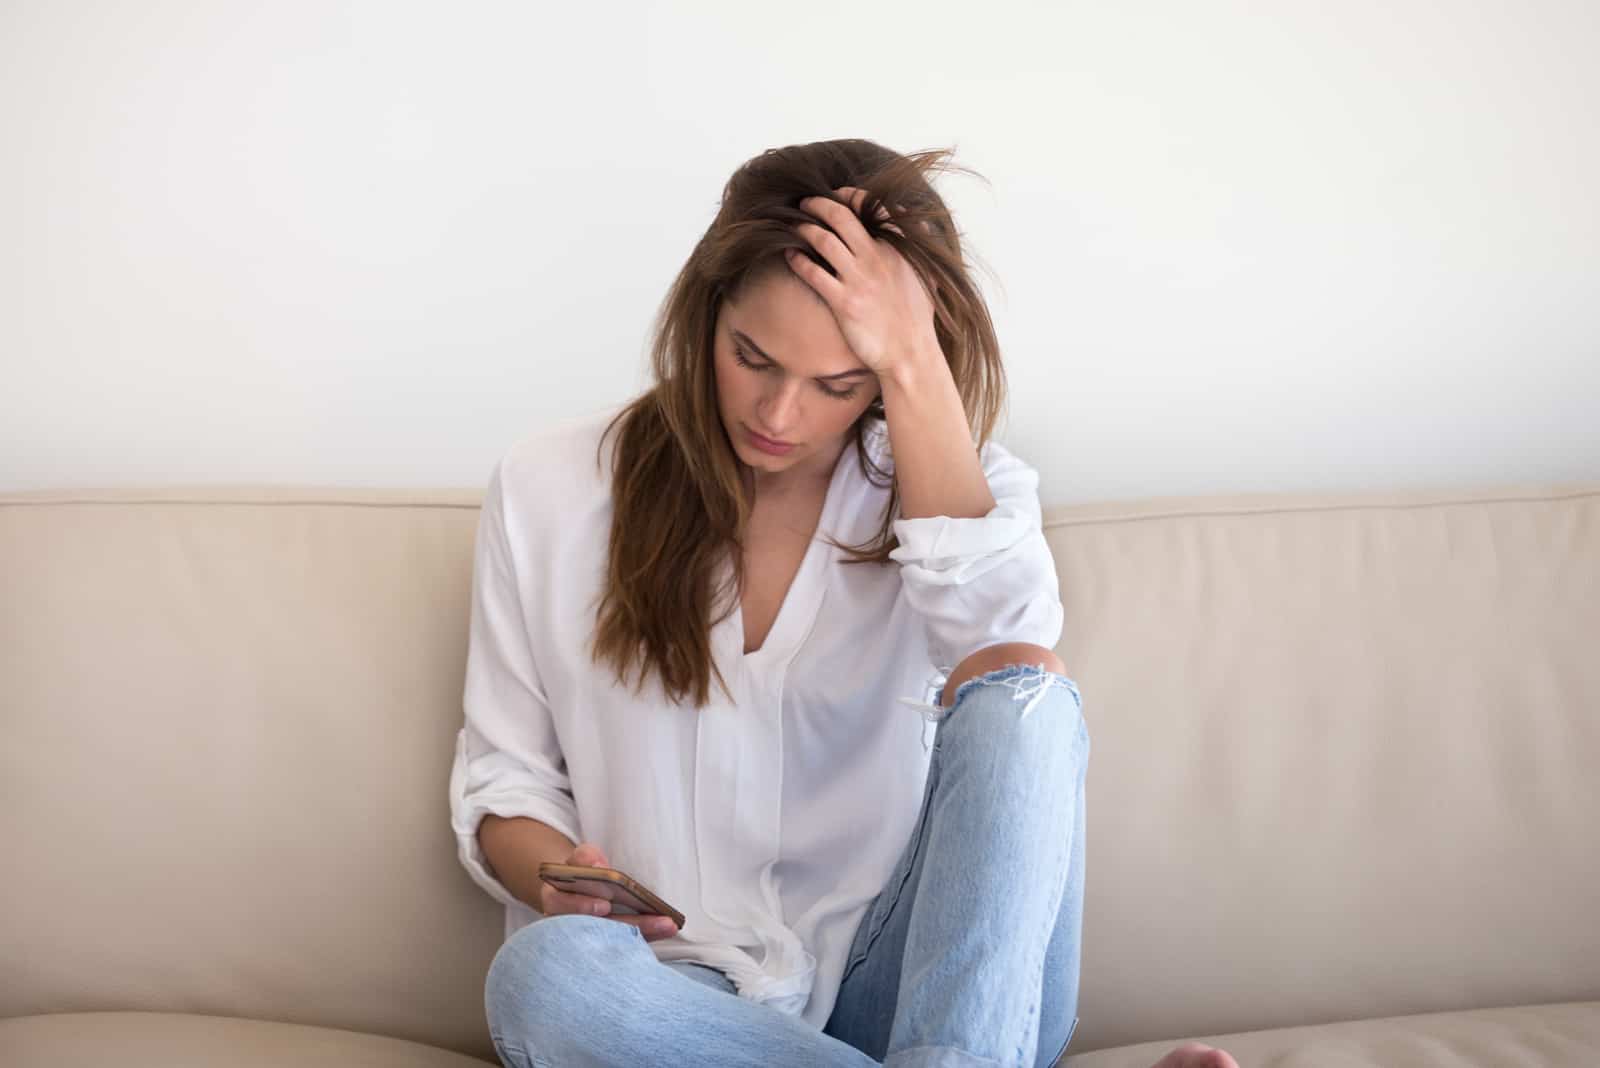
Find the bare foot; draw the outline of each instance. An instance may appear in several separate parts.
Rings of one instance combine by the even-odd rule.
[[[1158,1061],[1152,1068],[1239,1068],[1237,1061],[1225,1051],[1196,1042],[1189,1042],[1179,1046]]]

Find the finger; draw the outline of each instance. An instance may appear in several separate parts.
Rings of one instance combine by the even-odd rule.
[[[615,916],[611,918],[616,922],[625,923],[638,928],[647,941],[653,941],[672,936],[678,932],[677,926],[670,918],[662,916]]]
[[[578,845],[569,859],[568,864],[597,867],[611,867],[603,850],[594,843],[585,842]]]
[[[786,249],[784,255],[790,269],[823,298],[830,308],[836,307],[838,301],[842,299],[844,292],[843,283],[797,250]]]
[[[821,196],[810,196],[801,199],[799,206],[828,223],[832,230],[854,256],[868,256],[872,247],[872,239],[866,232],[855,210],[840,201]]]
[[[796,232],[802,237],[833,267],[841,280],[854,276],[857,265],[850,251],[837,234],[823,227],[814,224],[800,223],[795,226]]]
[[[858,217],[862,212],[867,192],[858,187],[846,186],[836,187],[835,191],[844,195]],[[888,220],[893,217],[884,204],[880,202],[874,215],[880,220]],[[904,232],[896,225],[891,222],[885,222],[885,228],[904,236]]]
[[[843,195],[858,217],[862,214],[867,191],[853,186],[836,187],[835,191]],[[885,220],[891,217],[884,204],[880,203],[877,208],[876,217],[881,220]]]
[[[604,916],[610,913],[610,903],[603,899],[589,895],[560,890],[547,884],[544,894],[548,908],[544,910],[547,915],[562,913],[572,913]]]

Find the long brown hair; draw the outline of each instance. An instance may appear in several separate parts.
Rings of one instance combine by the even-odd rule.
[[[1005,380],[997,341],[985,302],[969,277],[957,229],[945,204],[925,177],[931,171],[977,172],[950,163],[950,148],[902,155],[865,139],[843,139],[770,149],[741,165],[725,184],[719,210],[672,284],[659,309],[651,350],[655,385],[623,408],[604,428],[596,463],[611,432],[619,434],[611,465],[613,507],[606,577],[597,604],[592,660],[609,662],[623,685],[637,663],[636,693],[653,670],[671,701],[691,696],[697,709],[708,703],[711,675],[733,699],[711,653],[710,630],[734,612],[734,599],[713,619],[717,598],[744,589],[744,547],[752,505],[741,476],[741,467],[718,413],[713,357],[714,328],[722,300],[733,300],[774,271],[787,269],[782,252],[793,248],[835,273],[794,228],[799,221],[827,225],[798,206],[812,194],[843,200],[833,189],[850,185],[867,191],[859,215],[868,234],[887,241],[909,261],[932,293],[936,334],[981,451],[1005,402]],[[891,526],[898,513],[898,487],[892,472],[875,464],[863,438],[884,416],[881,394],[851,427],[862,473],[891,492],[877,535],[860,547],[827,540],[848,556],[846,563],[886,564],[898,543]],[[733,589],[713,590],[717,570],[731,556]]]

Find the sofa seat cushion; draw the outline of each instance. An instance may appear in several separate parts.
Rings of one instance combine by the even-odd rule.
[[[119,1068],[182,1068],[223,1065],[233,1068],[367,1068],[483,1068],[486,1062],[432,1046],[396,1038],[331,1028],[199,1014],[147,1012],[83,1012],[34,1015],[0,1019],[0,1062],[8,1068],[60,1068],[82,1065],[115,1065]]]
[[[1311,1068],[1315,1066],[1369,1068],[1591,1068],[1600,1063],[1600,1000],[1424,1014],[1198,1037],[1197,1041],[1229,1051],[1244,1068],[1271,1065],[1275,1068]],[[1123,1046],[1070,1056],[1061,1061],[1062,1068],[1148,1068],[1179,1040]]]

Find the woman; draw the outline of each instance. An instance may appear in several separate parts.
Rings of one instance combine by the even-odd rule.
[[[842,140],[771,150],[742,165],[662,307],[653,349],[654,387],[613,414],[575,419],[519,441],[492,471],[478,529],[464,708],[451,784],[452,821],[466,870],[507,909],[507,937],[488,973],[485,1007],[496,1048],[507,1065],[695,1065],[1052,1064],[1075,1028],[1084,862],[1084,774],[1090,745],[1077,689],[1052,651],[1063,626],[1055,568],[1041,532],[1036,471],[988,439],[1004,394],[998,347],[983,300],[968,278],[953,220],[924,174],[948,166],[946,152],[900,156],[868,141]],[[612,914],[603,899],[558,890],[537,878],[541,861],[619,867],[685,914],[681,930],[668,918]],[[1226,1054],[1193,1044],[1174,1050],[1160,1065],[1233,1065]]]

